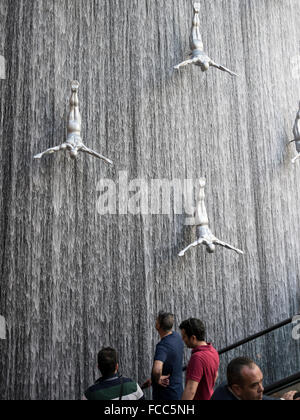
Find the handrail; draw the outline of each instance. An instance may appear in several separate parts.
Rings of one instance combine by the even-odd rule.
[[[274,326],[262,331],[236,343],[223,349],[219,351],[219,355],[221,355],[232,350],[250,342],[267,334],[283,327],[291,323],[293,323],[292,322],[294,318],[290,318]]]
[[[264,393],[267,395],[273,394],[277,392],[279,392],[283,389],[290,387],[300,382],[300,372],[297,373],[283,380],[277,382],[267,387],[265,387],[265,389]]]

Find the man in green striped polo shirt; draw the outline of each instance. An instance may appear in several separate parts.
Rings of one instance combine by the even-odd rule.
[[[86,391],[83,400],[121,400],[125,401],[134,400],[144,400],[144,395],[138,384],[130,379],[118,375],[119,364],[117,351],[111,348],[103,348],[98,355],[98,366],[102,376],[98,381]]]

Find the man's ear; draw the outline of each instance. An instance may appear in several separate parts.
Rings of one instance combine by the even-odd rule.
[[[194,335],[189,339],[192,340],[193,345],[196,345],[197,341],[197,337]]]

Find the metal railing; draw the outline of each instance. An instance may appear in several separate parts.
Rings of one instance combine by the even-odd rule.
[[[265,335],[281,328],[292,323],[294,318],[294,317],[286,320],[282,322],[277,324],[274,326],[264,330],[245,339],[238,342],[219,351],[219,355],[221,355],[239,347]]]

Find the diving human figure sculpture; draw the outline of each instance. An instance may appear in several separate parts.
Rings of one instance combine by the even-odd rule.
[[[294,138],[295,139],[291,142],[295,142],[296,144],[296,148],[298,153],[296,157],[292,160],[292,163],[295,163],[299,158],[300,160],[300,102],[299,105],[299,110],[297,114],[296,119],[293,130]]]
[[[58,146],[49,149],[40,154],[37,155],[33,158],[40,159],[46,155],[56,153],[62,151],[68,151],[71,158],[75,160],[78,156],[78,153],[81,152],[87,153],[95,157],[104,161],[108,164],[113,165],[113,162],[109,159],[92,150],[85,146],[82,141],[81,132],[82,121],[81,123],[81,115],[79,109],[79,105],[78,92],[80,84],[76,81],[73,81],[71,87],[72,93],[70,101],[70,109],[67,132],[67,138],[66,142]]]
[[[207,252],[210,253],[214,253],[216,250],[216,246],[221,246],[233,251],[243,256],[244,252],[226,243],[221,241],[213,235],[209,227],[209,222],[206,208],[205,203],[205,189],[206,181],[203,177],[200,181],[200,190],[195,216],[195,221],[197,228],[197,235],[198,239],[181,252],[178,256],[183,257],[188,250],[192,248],[197,246],[202,245],[206,246]]]
[[[228,73],[233,76],[238,76],[238,75],[225,67],[214,62],[204,51],[204,47],[200,30],[200,20],[199,16],[200,8],[200,3],[194,3],[194,9],[195,15],[194,15],[192,31],[190,38],[190,46],[192,51],[190,55],[191,58],[174,67],[177,71],[182,67],[192,64],[196,65],[201,67],[202,72],[209,70],[210,66],[214,67],[220,70]]]

